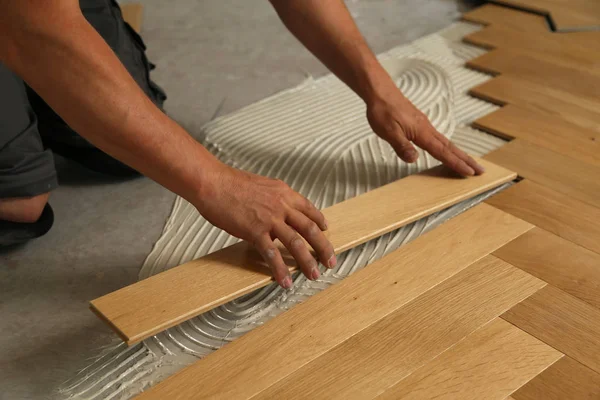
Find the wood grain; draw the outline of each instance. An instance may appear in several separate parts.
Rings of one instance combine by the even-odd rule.
[[[473,88],[468,92],[473,96],[499,105],[514,104],[540,113],[544,115],[555,116],[581,127],[600,132],[600,102],[573,95],[566,91],[553,88],[547,85],[538,84],[513,76],[499,76]]]
[[[503,399],[562,357],[561,353],[501,319],[497,319],[475,332],[376,398],[380,400],[390,399],[460,399],[464,400]]]
[[[576,29],[600,27],[600,3],[588,0],[570,0],[566,1],[556,0],[492,0],[493,2],[507,5],[547,15],[549,15],[558,30],[566,31]]]
[[[141,31],[143,12],[142,4],[138,3],[127,3],[120,5],[120,7],[123,15],[123,19],[138,33]]]
[[[567,92],[573,95],[596,101],[600,101],[600,71],[596,69],[584,69],[571,64],[566,60],[560,63],[554,59],[550,59],[535,53],[528,52],[526,53],[506,48],[498,48],[467,62],[468,67],[484,72],[494,74],[508,74],[540,85],[544,85]]]
[[[539,15],[502,6],[488,3],[483,5],[463,14],[462,17],[463,20],[480,24],[506,27],[519,32],[528,34],[535,33],[550,33],[548,24],[544,16]]]
[[[531,228],[531,225],[485,204],[481,204],[436,228],[328,289],[310,298],[306,301],[183,370],[142,394],[138,399],[197,398],[245,399],[254,396],[373,324]]]
[[[519,175],[541,184],[552,188],[557,191],[600,208],[600,167],[586,163],[574,158],[568,157],[520,139],[517,139],[488,154],[484,158],[497,164],[516,171]]]
[[[537,227],[524,234],[494,252],[495,256],[519,268],[584,301],[600,310],[600,255]]]
[[[595,400],[600,399],[600,375],[569,357],[563,357],[513,394],[513,400],[562,400],[566,399],[589,400]]]
[[[568,122],[556,116],[547,115],[515,105],[506,105],[500,109],[477,120],[473,123],[474,127],[506,139],[518,138],[526,140],[537,145],[572,158],[579,159],[587,163],[600,166],[600,133],[589,129],[583,128]]]
[[[128,344],[132,344],[251,291],[271,283],[272,279],[268,269],[258,254],[249,244],[243,242],[179,266],[94,300],[90,303],[92,310],[110,325]],[[326,232],[337,254],[440,210],[513,179],[516,174],[483,160],[487,172],[481,176],[466,178],[458,178],[443,167],[437,167],[419,174],[413,175],[336,205],[323,211],[331,228]],[[289,254],[286,258],[290,266],[295,266]]]
[[[600,310],[552,286],[548,285],[505,313],[502,317],[516,326],[595,371],[600,373]]]
[[[524,180],[490,198],[486,202],[491,205],[540,227],[574,243],[600,254],[600,209],[574,199],[528,180]]]
[[[291,400],[296,399],[369,399],[386,390],[421,366],[545,285],[542,281],[492,256],[487,256],[346,341],[254,397],[253,400],[280,398]]]

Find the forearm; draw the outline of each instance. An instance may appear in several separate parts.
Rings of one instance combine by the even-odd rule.
[[[312,53],[366,102],[369,103],[387,91],[393,83],[390,77],[380,64],[372,52],[361,34],[342,0],[270,0],[285,25]]]
[[[60,4],[61,10],[50,8],[45,13],[56,13],[46,18],[52,24],[36,21],[37,15],[22,17],[21,21],[8,29],[2,43],[2,60],[21,77],[76,131],[99,148],[127,164],[171,190],[191,201],[197,199],[207,175],[217,162],[212,155],[150,101],[104,41],[80,13],[77,1],[72,8],[63,2],[55,2]]]

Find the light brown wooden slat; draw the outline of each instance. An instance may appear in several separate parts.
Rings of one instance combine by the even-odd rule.
[[[600,101],[600,69],[583,69],[573,65],[569,66],[567,61],[561,64],[534,53],[525,53],[504,48],[498,48],[467,62],[468,67],[484,72],[494,74],[508,74],[540,85],[544,85],[595,101]]]
[[[560,90],[544,85],[537,84],[512,76],[499,76],[473,88],[469,92],[472,96],[501,105],[514,104],[545,114],[559,117],[564,120],[585,128],[600,132],[600,102],[587,99],[572,94],[567,91]]]
[[[600,27],[600,3],[594,0],[490,0],[496,3],[517,7],[521,9],[549,15],[556,26],[556,29],[560,31]]]
[[[471,333],[545,285],[542,281],[492,256],[487,256],[346,341],[254,397],[253,400],[280,398],[289,400],[298,399],[369,399],[384,391]]]
[[[138,34],[141,30],[142,23],[143,9],[142,4],[138,3],[127,3],[120,5],[123,16],[123,18]]]
[[[132,344],[242,295],[272,282],[269,271],[258,254],[249,244],[242,242],[197,260],[189,262],[94,300],[90,303],[92,310],[108,323],[128,344]],[[419,174],[413,175],[336,205],[323,211],[331,228],[326,232],[337,254],[440,210],[513,179],[517,175],[505,169],[483,161],[487,173],[477,177],[459,178],[443,167],[437,167]]]
[[[537,292],[502,315],[502,318],[546,343],[597,372],[600,372],[600,310],[552,286],[548,285]]]
[[[574,158],[568,157],[520,139],[516,139],[487,155],[483,158],[513,170],[520,175],[538,183],[552,188],[557,191],[600,208],[600,167],[586,163]]]
[[[600,209],[587,204],[528,180],[524,180],[485,201],[489,204],[529,222],[554,234],[600,254]]]
[[[497,25],[507,27],[523,33],[550,33],[549,26],[546,20],[543,16],[498,5],[488,3],[463,14],[462,19],[467,21],[485,25]]]
[[[530,224],[524,222],[485,204],[481,204],[436,228],[328,289],[310,298],[306,301],[183,370],[142,394],[138,399],[199,398],[245,399],[257,394],[396,310],[531,228]]]
[[[600,309],[600,255],[559,237],[540,228],[536,227],[528,232],[497,250],[493,254],[503,260],[590,304]]]
[[[595,400],[600,399],[600,375],[569,357],[565,356],[551,366],[529,382],[512,395],[513,400],[563,400],[567,399],[586,400]]]
[[[496,319],[472,334],[376,398],[377,400],[422,399],[450,400],[458,399],[465,400],[502,399],[527,382],[562,357],[561,353],[501,319]]]
[[[514,105],[506,105],[500,109],[477,120],[473,123],[473,127],[507,139],[519,138],[572,158],[579,159],[587,163],[600,166],[600,133],[574,125],[557,117],[546,115]]]

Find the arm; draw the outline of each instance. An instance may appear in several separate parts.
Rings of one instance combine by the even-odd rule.
[[[289,273],[272,239],[279,238],[288,248],[308,277],[317,278],[316,262],[299,236],[299,232],[313,246],[324,265],[335,266],[332,247],[321,231],[325,228],[324,217],[312,204],[281,182],[233,169],[220,162],[149,100],[105,42],[81,14],[78,0],[49,1],[45,0],[0,0],[0,60],[21,77],[76,131],[102,150],[134,168],[191,202],[207,220],[230,233],[254,244],[270,266],[277,281],[284,287],[292,286]]]
[[[357,28],[342,0],[270,0],[285,25],[303,44],[358,95],[364,100],[367,106],[367,117],[375,133],[390,143],[400,158],[408,162],[415,162],[418,155],[411,142],[422,148],[451,168],[462,175],[480,174],[484,170],[472,158],[457,148],[432,126],[425,115],[418,110],[405,98],[375,57]]]

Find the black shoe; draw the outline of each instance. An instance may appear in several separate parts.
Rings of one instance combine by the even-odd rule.
[[[38,221],[31,223],[20,223],[8,221],[0,221],[0,247],[4,247],[24,243],[30,240],[41,236],[48,232],[52,226],[54,221],[53,209],[47,203]]]
[[[155,67],[148,60],[145,54],[146,47],[141,38],[123,19],[121,11],[117,3],[113,0],[80,0],[83,15],[105,40],[138,84],[155,105],[162,110],[166,96],[163,90],[150,79],[150,71]],[[109,175],[121,177],[130,177],[139,176],[138,172],[107,154],[98,149],[68,126],[32,89],[28,87],[28,96],[31,104],[39,120],[39,129],[45,148],[49,148],[62,156],[75,161],[92,170]]]

